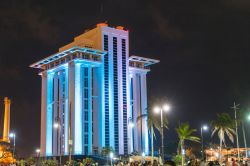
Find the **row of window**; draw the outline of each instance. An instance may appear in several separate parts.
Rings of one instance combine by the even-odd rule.
[[[108,53],[104,55],[104,83],[105,81],[104,87],[105,97],[104,95],[105,105],[105,146],[109,146],[109,85],[108,81],[109,73],[109,57]],[[104,35],[104,51],[109,51],[108,44],[108,35]]]
[[[119,127],[118,121],[119,117],[118,116],[118,78],[118,69],[117,65],[118,61],[117,52],[117,37],[113,37],[113,64],[114,76],[113,74],[114,80],[114,124],[115,128],[114,135],[115,152],[118,153],[119,153],[119,130],[118,125]]]
[[[127,130],[127,88],[126,81],[127,83],[126,78],[127,80],[126,75],[126,64],[127,60],[126,53],[126,40],[124,39],[122,39],[122,81],[123,93],[122,91],[123,95],[123,124],[124,140],[123,138],[124,142],[124,154],[128,154],[128,142],[127,133],[128,135]]]

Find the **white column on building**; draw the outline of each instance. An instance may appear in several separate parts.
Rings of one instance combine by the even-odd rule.
[[[105,146],[104,137],[104,120],[103,99],[103,72],[102,67],[95,67],[93,71],[93,94],[92,93],[93,99],[93,109],[92,107],[93,113],[93,147],[95,147],[95,152],[100,151],[103,146]]]
[[[146,77],[146,72],[142,71],[132,71],[130,74],[132,81],[131,85],[133,89],[133,95],[131,96],[133,99],[132,104],[134,104],[130,107],[133,107],[133,119],[135,123],[133,135],[134,142],[133,140],[134,146],[133,144],[134,149],[132,150],[137,151],[140,153],[145,152],[143,153],[148,154],[148,134],[147,117],[145,116],[139,120],[137,122],[137,118],[142,115],[146,115],[147,113],[147,96]],[[132,131],[130,131],[130,134],[132,138]]]
[[[53,80],[53,100],[52,104],[53,108],[53,115],[52,124],[53,141],[52,146],[53,144],[52,152],[53,150],[53,156],[57,156],[59,153],[59,142],[58,129],[53,127],[54,123],[56,123],[56,119],[58,118],[59,114],[59,94],[58,96],[59,92],[59,78],[58,74],[60,73],[56,72],[55,72]]]
[[[137,75],[134,71],[131,75],[132,79],[133,93],[133,119],[135,123],[134,128],[134,151],[140,152],[140,124],[138,120],[137,122],[137,118],[140,114],[139,115],[138,110],[140,110],[140,101],[139,103],[140,99],[139,96],[140,92],[138,88],[139,88],[138,83],[139,82],[138,79]]]
[[[140,75],[138,72],[136,75],[136,79],[134,80],[136,80],[135,84],[136,84],[136,99],[135,103],[136,101],[136,107],[137,117],[134,117],[137,119],[138,117],[143,115],[142,109],[141,106],[141,86],[140,88],[141,80]],[[137,137],[138,141],[137,139],[138,145],[138,152],[142,153],[143,152],[143,148],[142,141],[143,140],[142,135],[143,120],[142,118],[138,121],[137,122],[137,132],[138,136]]]
[[[129,87],[128,90],[128,105],[129,109],[128,118],[128,152],[129,154],[133,152],[134,151],[133,146],[133,134],[134,126],[131,126],[130,123],[133,123],[133,125],[135,120],[137,120],[133,118],[133,94],[132,77],[132,73],[130,73],[128,79],[129,77],[129,79],[128,83],[129,82],[127,87]]]
[[[42,156],[46,156],[46,121],[47,109],[46,104],[47,106],[47,85],[48,81],[47,80],[47,72],[45,71],[41,73],[42,82],[41,95],[41,130],[40,141],[41,139],[40,144],[40,155]]]
[[[52,144],[53,128],[53,82],[54,72],[52,72],[48,71],[47,76],[47,103],[46,107],[47,105],[46,124],[46,156],[51,156],[53,153],[52,149],[53,143]]]
[[[146,73],[142,73],[140,74],[141,82],[140,80],[141,86],[140,84],[141,90],[141,106],[142,114],[147,114],[147,95],[146,78]],[[148,119],[146,115],[145,118],[142,119],[142,142],[143,152],[146,154],[148,154],[148,128],[147,121]]]
[[[74,80],[75,88],[75,102],[74,100],[75,108],[75,112],[74,117],[75,115],[74,128],[75,126],[74,131],[74,153],[77,154],[82,154],[82,143],[83,143],[82,139],[83,137],[81,128],[79,131],[79,128],[83,127],[82,120],[83,122],[82,110],[82,87],[81,80],[82,76],[81,64],[79,63],[75,63],[75,82]]]
[[[74,144],[75,122],[74,124],[75,118],[75,83],[75,66],[74,62],[70,62],[68,68],[68,117],[69,121],[68,134],[69,139],[68,146],[69,154],[74,154]]]

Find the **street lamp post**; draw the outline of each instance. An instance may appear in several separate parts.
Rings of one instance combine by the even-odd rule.
[[[56,117],[54,125],[55,130],[56,129],[58,129],[59,139],[59,165],[61,166],[61,128],[60,121],[60,117]]]
[[[40,149],[36,149],[37,157],[37,165],[39,165],[40,153]]]
[[[9,137],[12,138],[13,138],[13,159],[15,156],[15,152],[16,140],[15,142],[16,137],[15,133],[10,133]]]
[[[129,117],[128,119],[129,127],[133,128],[135,124],[134,125],[132,117]]]
[[[237,150],[237,156],[239,162],[240,160],[240,154],[239,145],[238,130],[238,124],[237,115],[237,111],[239,108],[238,109],[239,103],[237,106],[235,102],[234,101],[234,106],[232,107],[234,110],[235,115],[234,113],[235,120],[235,124],[236,136]],[[220,157],[221,159],[221,156]]]
[[[248,115],[247,118],[250,122],[250,115]]]
[[[142,159],[141,164],[144,164],[144,160],[145,154],[143,151],[142,155]]]
[[[111,166],[112,166],[112,160],[114,155],[113,152],[110,152],[110,154]]]
[[[160,113],[161,119],[161,146],[162,150],[161,155],[162,162],[164,165],[164,126],[163,115],[163,111],[168,112],[170,110],[170,106],[166,104],[167,105],[164,105],[160,107],[155,107],[154,111],[157,113],[161,112]]]
[[[246,152],[245,153],[247,154],[245,154],[247,159],[248,157],[248,151],[246,137],[245,130],[243,124],[242,127],[244,130],[243,129],[244,142],[246,150]],[[250,113],[247,117],[247,121],[250,121]]]
[[[202,159],[204,159],[204,147],[203,134],[203,130],[207,131],[206,130],[209,128],[205,125],[204,125],[202,126],[201,127],[201,144],[202,148],[201,149],[202,155]]]
[[[131,131],[130,130],[131,134],[130,137],[130,141],[132,145],[131,144],[131,148],[134,149],[134,145],[133,134],[133,129],[135,125],[133,121],[133,118],[131,117],[128,118],[128,124],[130,125],[128,125]],[[134,150],[132,150],[132,151],[133,151]]]

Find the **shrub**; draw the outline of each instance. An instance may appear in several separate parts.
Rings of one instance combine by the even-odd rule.
[[[87,158],[83,160],[83,164],[84,166],[91,165],[94,163],[94,162],[92,158]]]
[[[29,166],[31,165],[35,165],[36,161],[37,160],[33,157],[28,157],[30,158],[26,159],[26,164]]]
[[[72,160],[71,161],[67,161],[66,164],[68,166],[77,166],[78,164],[76,161]]]
[[[176,155],[176,157],[175,155],[173,159],[174,161],[177,165],[180,165],[182,160],[182,156],[180,155]]]
[[[41,161],[41,166],[57,166],[58,165],[57,160],[53,160],[49,159],[50,160],[45,160]]]

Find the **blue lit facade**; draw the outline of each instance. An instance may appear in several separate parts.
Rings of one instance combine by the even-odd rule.
[[[136,151],[140,153],[144,152],[148,155],[149,143],[147,121],[147,117],[137,121],[137,117],[146,113],[147,103],[147,96],[146,75],[150,71],[149,66],[160,61],[152,59],[135,56],[129,56],[129,39],[128,32],[121,27],[113,28],[109,27],[105,24],[98,24],[97,27],[75,38],[73,42],[60,48],[59,52],[31,65],[31,67],[41,69],[42,86],[41,127],[41,156],[48,156],[67,155],[70,153],[74,155],[90,155],[100,153],[101,149],[106,146],[110,146],[114,149],[116,154],[125,155]],[[53,128],[55,123],[59,123],[59,128]],[[130,127],[129,123],[135,123],[134,127]]]

